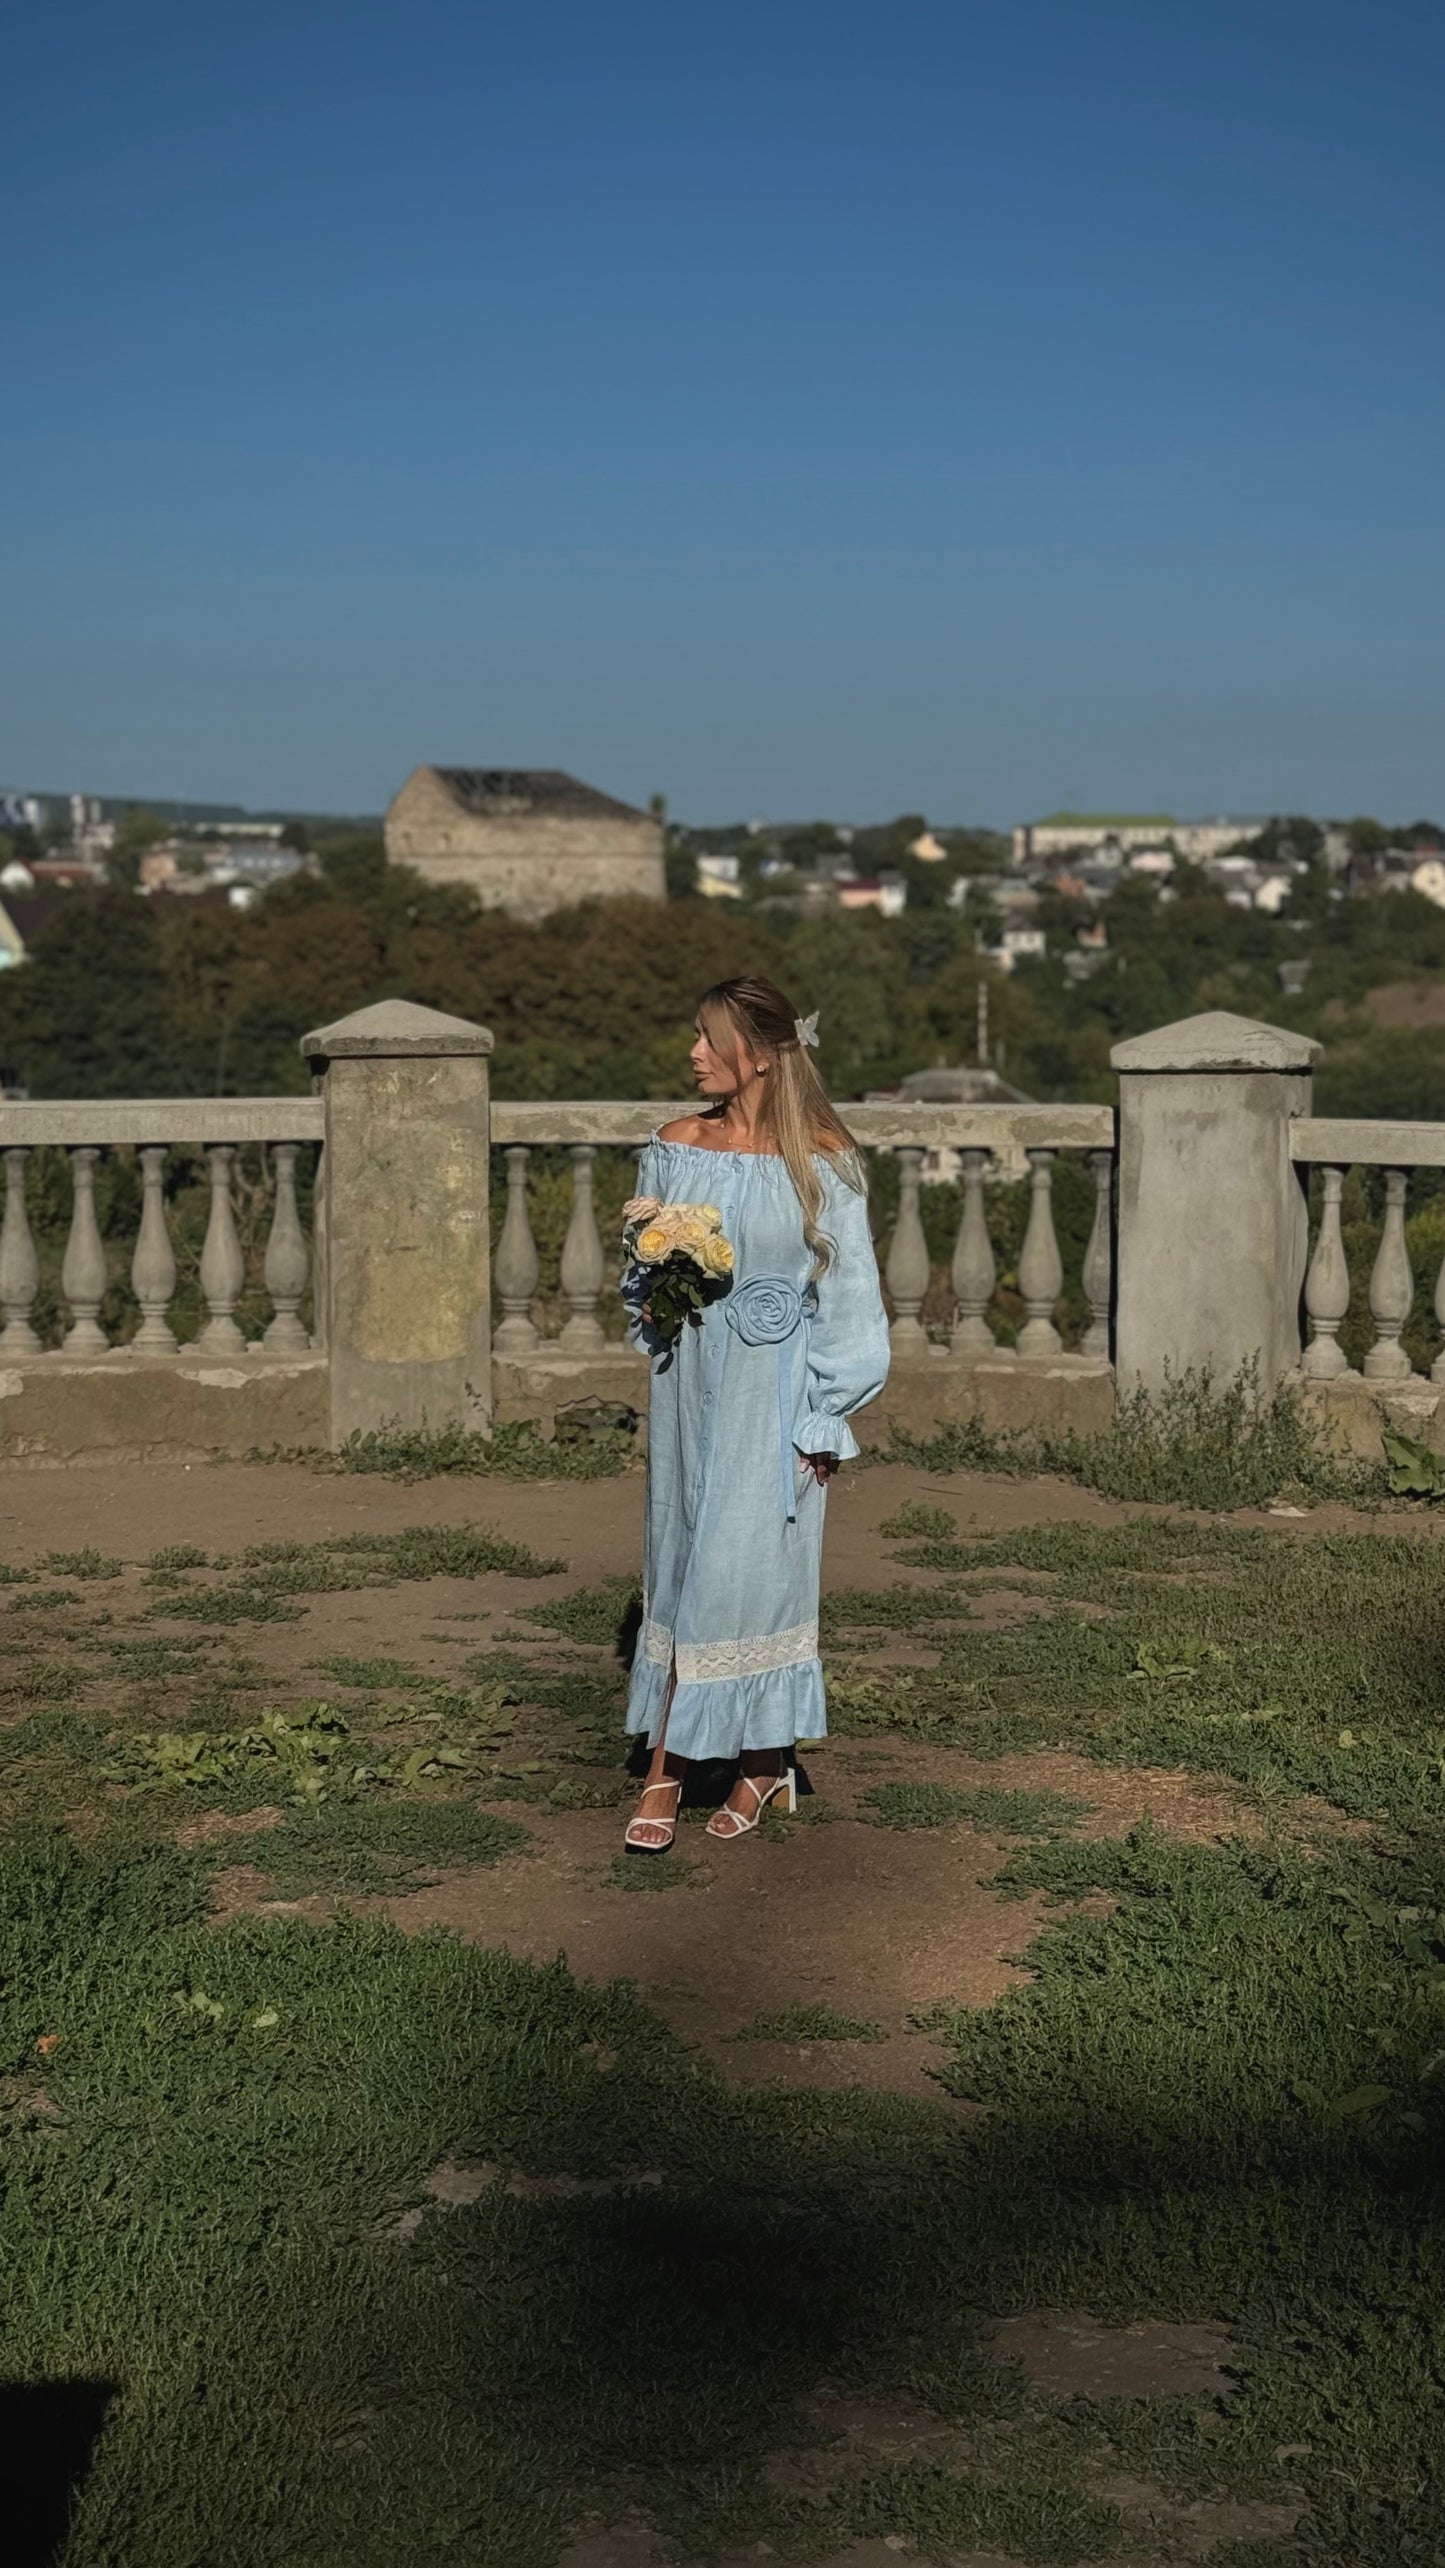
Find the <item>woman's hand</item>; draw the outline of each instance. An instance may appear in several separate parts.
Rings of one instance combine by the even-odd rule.
[[[829,1453],[814,1453],[801,1456],[805,1466],[812,1473],[820,1485],[825,1485],[838,1469],[838,1457]]]

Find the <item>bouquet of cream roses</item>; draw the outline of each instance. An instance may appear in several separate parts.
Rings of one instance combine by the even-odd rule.
[[[670,1353],[686,1325],[698,1325],[703,1309],[729,1288],[734,1264],[734,1248],[723,1234],[721,1213],[712,1205],[668,1203],[645,1197],[632,1199],[624,1209],[624,1244],[631,1265],[624,1296],[644,1313],[651,1334]]]

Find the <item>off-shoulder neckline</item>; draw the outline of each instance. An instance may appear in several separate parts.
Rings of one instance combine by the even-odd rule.
[[[651,1145],[663,1149],[688,1152],[692,1155],[714,1159],[734,1160],[782,1167],[786,1165],[783,1153],[775,1151],[749,1151],[725,1148],[714,1148],[708,1145],[665,1139],[659,1131],[654,1131],[649,1137]],[[834,1164],[832,1155],[822,1150],[815,1150],[811,1156],[826,1167]]]
[[[749,1151],[667,1139],[658,1129],[650,1137],[652,1143],[663,1148],[689,1151],[696,1155],[714,1158],[730,1158],[782,1162],[782,1153],[775,1151]]]

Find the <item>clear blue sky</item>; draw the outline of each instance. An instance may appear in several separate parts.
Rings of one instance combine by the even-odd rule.
[[[1445,12],[1429,0],[733,0],[722,10],[638,0],[248,0],[244,8],[86,0],[11,12],[0,55],[6,101],[0,782],[375,810],[416,761],[561,765],[631,799],[661,788],[678,814],[1016,819],[1057,806],[1444,814]]]

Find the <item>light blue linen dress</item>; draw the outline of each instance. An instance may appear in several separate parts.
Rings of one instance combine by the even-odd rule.
[[[688,1759],[735,1759],[741,1751],[777,1748],[826,1734],[823,1678],[818,1651],[818,1602],[826,1491],[800,1460],[808,1452],[851,1458],[859,1450],[846,1419],[881,1391],[890,1348],[865,1200],[819,1155],[825,1202],[819,1225],[836,1247],[833,1262],[812,1288],[801,1206],[782,1158],[706,1149],[653,1137],[640,1164],[639,1193],[664,1201],[716,1204],[736,1253],[732,1289],[684,1331],[671,1358],[654,1353],[650,1389],[643,1621],[632,1675],[626,1728],[656,1745],[666,1719],[668,1751]],[[669,1715],[666,1696],[675,1660],[676,1684]]]

